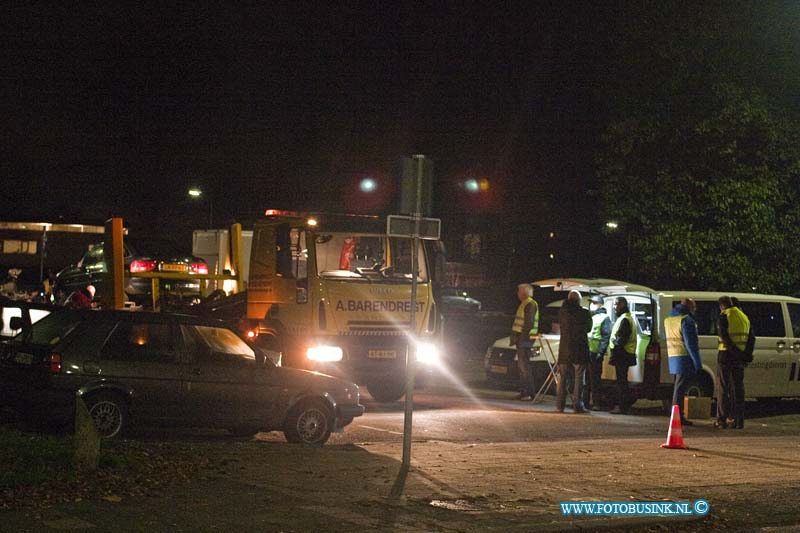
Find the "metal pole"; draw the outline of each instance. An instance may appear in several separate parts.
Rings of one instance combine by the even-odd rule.
[[[420,230],[422,181],[424,161],[424,155],[414,155],[414,159],[418,160],[416,187],[416,194],[415,211],[413,215],[414,221],[414,229],[411,241],[411,268],[412,280],[411,287],[410,334],[406,357],[406,384],[403,441],[402,468],[406,469],[410,468],[412,432],[413,402],[413,394],[415,377],[416,355],[416,332],[417,282],[419,238]]]
[[[41,240],[40,261],[40,285],[44,280],[44,266],[46,257],[47,249],[47,231],[46,226],[43,231]]]

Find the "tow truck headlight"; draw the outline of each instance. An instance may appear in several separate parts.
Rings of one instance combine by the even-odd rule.
[[[435,344],[424,342],[417,345],[417,353],[416,358],[418,362],[425,364],[437,364],[440,359],[439,349]]]
[[[343,357],[343,352],[341,348],[337,346],[314,346],[307,349],[307,357],[309,360],[321,362],[334,362],[341,361]]]

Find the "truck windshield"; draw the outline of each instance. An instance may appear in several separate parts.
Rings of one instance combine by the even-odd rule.
[[[370,280],[402,282],[411,282],[411,240],[377,235],[342,233],[320,234],[315,237],[315,246],[317,270],[322,277],[346,279]],[[424,282],[428,281],[427,267],[422,245],[419,249],[419,272],[418,281]]]

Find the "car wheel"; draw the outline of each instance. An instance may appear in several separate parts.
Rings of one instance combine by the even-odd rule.
[[[367,389],[371,396],[377,401],[383,403],[388,403],[397,401],[405,395],[405,381],[399,380],[379,380],[367,383]]]
[[[322,400],[314,399],[301,402],[290,411],[284,426],[284,434],[288,442],[318,447],[322,446],[329,438],[334,426],[334,419],[331,407]]]
[[[128,421],[128,408],[124,399],[120,395],[109,393],[100,393],[90,397],[86,401],[88,411],[94,422],[98,434],[101,438],[108,439],[114,438],[120,435],[127,429]]]

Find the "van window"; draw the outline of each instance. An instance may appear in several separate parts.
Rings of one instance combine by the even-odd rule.
[[[717,300],[711,301],[695,301],[697,308],[694,317],[697,323],[698,335],[717,336],[717,322],[720,315],[719,304]],[[672,302],[672,308],[681,303],[679,299]]]
[[[101,355],[103,359],[116,360],[166,363],[175,361],[175,351],[173,338],[168,324],[152,324],[123,321],[118,324],[103,348]]]
[[[643,334],[650,335],[652,332],[652,327],[653,305],[649,303],[632,302],[631,307],[632,312],[638,323],[639,327]]]
[[[800,304],[793,304],[789,303],[787,305],[789,312],[791,322],[792,332],[793,337],[800,337]]]
[[[764,337],[786,337],[785,323],[783,314],[781,304],[777,302],[741,302],[742,310],[747,315],[750,320],[753,333],[757,336]]]

